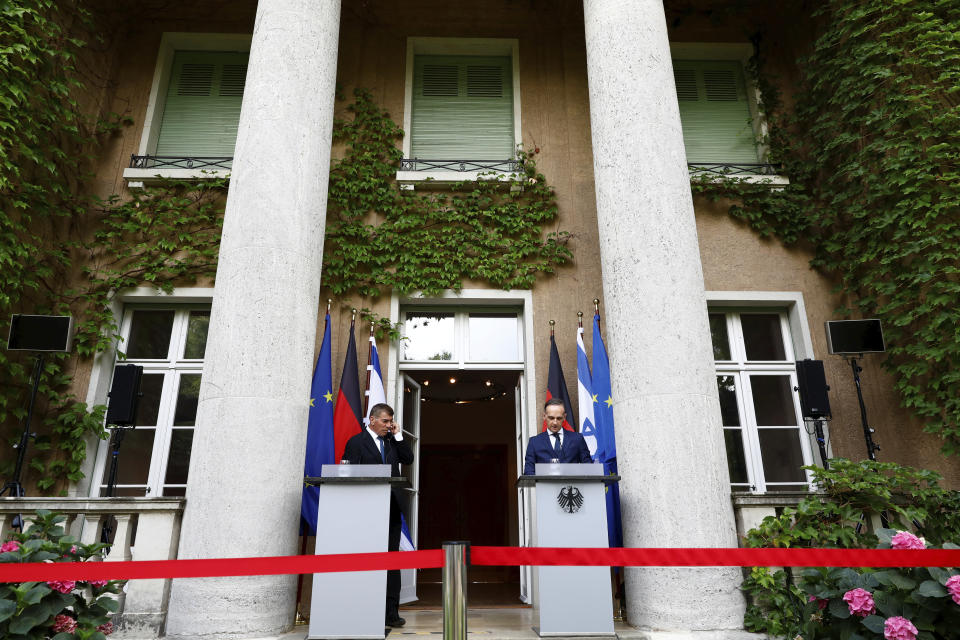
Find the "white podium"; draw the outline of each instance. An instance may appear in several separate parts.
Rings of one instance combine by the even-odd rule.
[[[604,476],[602,464],[578,464],[536,463],[536,476],[521,476],[517,483],[521,486],[534,486],[536,494],[536,543],[538,547],[608,548],[605,483],[617,481],[620,477]],[[537,568],[539,585],[539,628],[534,629],[541,637],[560,636],[615,636],[610,571],[606,566],[542,566]]]
[[[322,477],[306,479],[309,484],[319,484],[319,500],[316,554],[386,552],[388,544],[391,482],[404,482],[403,478],[391,478],[391,465],[322,465]],[[386,592],[386,570],[375,571],[319,573],[313,575],[313,581],[308,639],[385,639],[384,608]]]

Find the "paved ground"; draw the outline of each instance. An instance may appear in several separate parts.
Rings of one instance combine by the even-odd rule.
[[[469,609],[467,624],[469,637],[479,640],[540,640],[533,628],[536,624],[536,618],[532,609],[515,607],[499,609]],[[414,640],[419,637],[442,637],[442,610],[434,610],[402,609],[401,614],[407,621],[404,627],[389,630],[388,640]],[[617,638],[624,640],[644,640],[648,635],[623,623],[617,622],[615,628]],[[276,640],[304,640],[307,635],[307,626],[298,626],[291,632],[282,636]],[[585,640],[582,635],[576,640]],[[550,640],[565,640],[555,637]]]

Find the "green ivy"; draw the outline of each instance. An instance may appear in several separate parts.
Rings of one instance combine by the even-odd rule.
[[[816,14],[820,31],[810,53],[798,61],[803,80],[794,93],[793,110],[786,110],[761,72],[758,76],[769,123],[771,160],[780,164],[791,184],[781,189],[734,179],[695,182],[694,194],[735,201],[729,212],[762,234],[775,236],[785,243],[803,243],[814,251],[813,266],[838,279],[838,290],[850,294],[853,308],[837,310],[839,314],[881,318],[888,349],[884,365],[893,374],[904,405],[921,417],[928,432],[939,435],[944,453],[960,455],[960,266],[960,6],[954,1],[833,0],[820,4]]]
[[[373,298],[392,291],[402,294],[419,291],[432,296],[449,289],[460,290],[466,280],[482,281],[500,289],[531,288],[539,274],[549,273],[572,258],[565,231],[543,233],[543,227],[556,221],[557,207],[554,191],[537,170],[534,151],[518,153],[523,170],[506,180],[491,176],[472,182],[460,182],[444,189],[437,185],[420,185],[417,191],[399,189],[394,179],[403,154],[396,145],[404,133],[364,90],[358,89],[350,109],[353,119],[335,121],[335,140],[345,144],[346,153],[331,169],[322,285],[336,298],[353,294]]]

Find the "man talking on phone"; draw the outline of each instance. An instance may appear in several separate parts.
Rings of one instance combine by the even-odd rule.
[[[391,464],[391,476],[400,477],[400,464],[408,465],[413,463],[414,457],[409,445],[403,438],[401,429],[394,421],[394,410],[387,404],[381,403],[373,406],[370,410],[369,424],[366,429],[350,438],[346,444],[342,459],[347,460],[352,464]],[[393,486],[391,490],[388,542],[388,551],[398,551],[401,532],[401,514],[407,511],[406,495],[401,487]],[[406,623],[399,615],[400,570],[388,570],[386,591],[385,624],[391,627],[401,627]]]

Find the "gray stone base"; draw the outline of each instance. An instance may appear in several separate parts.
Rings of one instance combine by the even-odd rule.
[[[165,613],[123,613],[114,619],[116,627],[112,637],[128,639],[153,639],[161,637],[161,633],[166,617]]]

